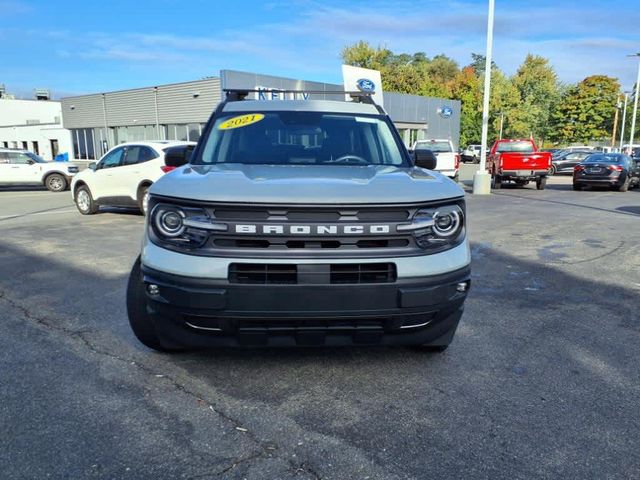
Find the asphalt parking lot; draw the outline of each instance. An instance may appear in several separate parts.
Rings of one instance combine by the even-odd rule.
[[[226,350],[169,355],[152,352],[137,342],[128,326],[124,303],[127,275],[139,251],[144,217],[130,211],[113,209],[85,218],[76,211],[68,192],[56,194],[36,189],[0,189],[0,425],[0,470],[2,478],[358,479],[497,478],[640,479],[640,192],[572,191],[569,177],[554,177],[545,190],[505,188],[489,197],[468,197],[469,230],[473,253],[473,286],[455,343],[443,354],[425,354],[409,348],[358,348],[278,350]]]

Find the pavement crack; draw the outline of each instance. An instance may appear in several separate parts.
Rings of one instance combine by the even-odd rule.
[[[202,473],[196,475],[190,476],[188,480],[193,480],[205,478],[219,477],[234,469],[238,466],[244,463],[250,462],[254,460],[263,456],[263,452],[260,452],[241,458],[233,460],[231,464],[224,467],[224,468]]]
[[[297,474],[304,471],[315,480],[321,480],[320,476],[314,469],[303,462],[299,463],[284,454],[278,455],[274,452],[285,452],[281,447],[273,442],[262,442],[250,429],[245,427],[242,422],[218,407],[213,401],[206,400],[205,396],[189,388],[172,375],[163,373],[162,378],[168,382],[174,389],[200,402],[204,401],[211,410],[236,430],[240,431],[259,449],[259,453],[242,459],[227,467],[227,472],[239,464],[263,456],[275,457],[286,462],[291,470]],[[24,319],[35,323],[44,328],[64,335],[79,342],[90,351],[94,353],[134,367],[150,376],[159,376],[158,372],[152,368],[132,358],[127,358],[113,353],[101,347],[91,340],[90,336],[92,332],[85,329],[76,330],[65,327],[58,323],[53,323],[51,318],[35,314],[29,309],[8,296],[6,292],[0,290],[0,301],[21,313]],[[224,474],[225,470],[216,475]]]

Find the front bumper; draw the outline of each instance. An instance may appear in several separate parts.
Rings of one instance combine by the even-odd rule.
[[[548,176],[548,170],[505,170],[498,173],[505,179],[523,179],[534,180],[538,178]]]
[[[253,345],[266,346],[327,345],[388,345],[411,344],[444,345],[450,343],[462,314],[467,291],[458,291],[459,284],[470,285],[470,266],[437,276],[403,279],[383,284],[315,285],[305,284],[279,285],[233,284],[225,280],[205,279],[180,276],[155,270],[142,264],[144,286],[157,285],[157,292],[151,295],[146,287],[147,310],[151,315],[158,338],[167,348]]]

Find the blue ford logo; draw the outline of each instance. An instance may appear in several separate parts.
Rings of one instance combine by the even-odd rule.
[[[368,79],[364,78],[357,80],[356,84],[358,89],[363,92],[369,93],[373,93],[375,90],[375,83],[372,81]]]
[[[453,113],[453,109],[452,108],[447,106],[444,106],[439,108],[439,112],[442,118],[447,118],[451,117]]]

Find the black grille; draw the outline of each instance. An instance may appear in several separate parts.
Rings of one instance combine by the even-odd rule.
[[[396,268],[394,263],[367,263],[365,264],[332,264],[330,267],[330,283],[335,284],[352,284],[375,283],[391,283],[396,281]]]
[[[395,263],[340,264],[330,264],[304,265],[299,268],[295,265],[285,264],[268,264],[232,263],[229,267],[229,282],[236,284],[358,284],[391,283],[396,281],[397,276]]]
[[[234,263],[229,265],[229,280],[231,283],[248,284],[293,284],[297,283],[297,266],[284,264],[242,264]]]

